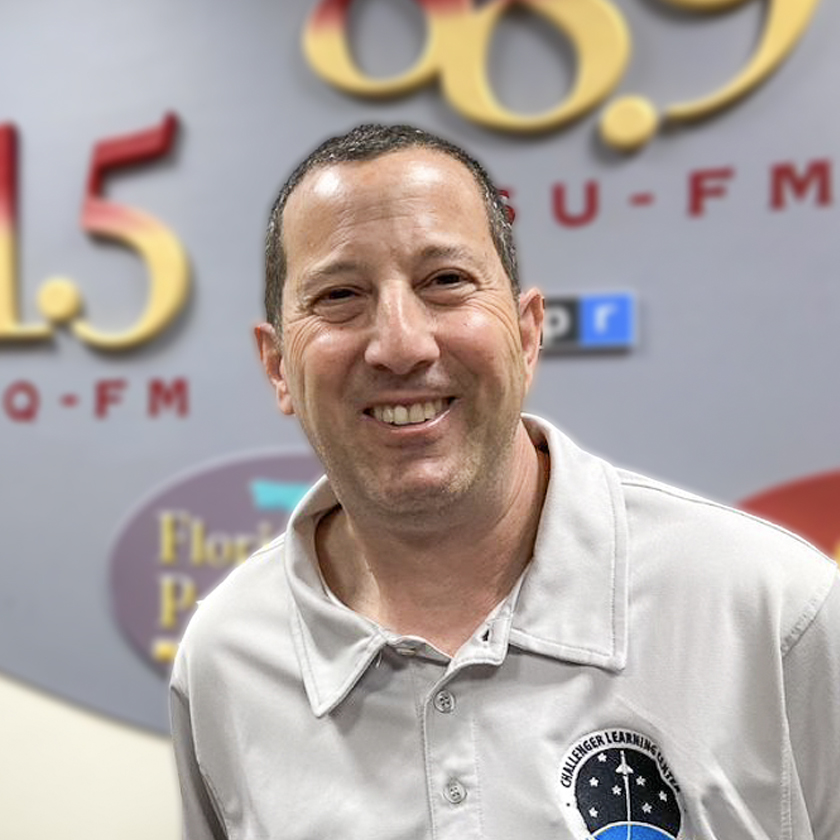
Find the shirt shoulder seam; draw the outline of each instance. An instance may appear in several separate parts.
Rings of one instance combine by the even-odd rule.
[[[837,584],[838,575],[835,574],[820,585],[809,600],[797,620],[782,641],[781,650],[781,656],[785,659],[813,624],[833,587]]]
[[[712,508],[750,521],[793,539],[823,562],[831,563],[830,559],[801,536],[774,523],[737,508],[692,494],[672,487],[649,483],[635,479],[621,478],[622,485],[658,493],[690,503]]]

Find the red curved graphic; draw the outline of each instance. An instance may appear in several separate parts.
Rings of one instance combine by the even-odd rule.
[[[800,535],[836,559],[840,560],[840,470],[803,478],[780,485],[745,499],[739,505],[742,509],[774,522]]]

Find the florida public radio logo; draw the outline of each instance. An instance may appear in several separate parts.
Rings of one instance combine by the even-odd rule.
[[[162,675],[167,674],[182,634],[198,602],[235,567],[284,530],[293,509],[324,470],[314,454],[273,454],[239,457],[193,471],[162,486],[127,517],[115,540],[110,557],[112,602],[116,621],[135,651]]]
[[[753,53],[739,73],[719,88],[697,99],[659,108],[642,94],[623,95],[609,101],[624,77],[632,52],[632,33],[619,8],[607,0],[491,0],[482,4],[474,0],[415,0],[425,13],[427,37],[424,49],[414,65],[392,78],[373,78],[363,72],[354,59],[348,36],[348,16],[353,0],[321,0],[308,20],[303,37],[304,51],[311,68],[328,83],[356,96],[387,97],[406,95],[436,82],[449,105],[469,121],[505,132],[530,133],[561,129],[604,104],[598,128],[601,138],[609,147],[628,152],[648,143],[660,128],[685,124],[719,113],[761,85],[779,66],[799,42],[812,19],[820,0],[775,0],[767,5],[764,28]],[[488,78],[487,59],[493,32],[501,16],[516,4],[529,9],[558,30],[572,43],[577,59],[575,82],[565,100],[540,115],[519,114],[501,105]],[[750,0],[662,0],[668,5],[689,12],[707,14],[745,4]]]

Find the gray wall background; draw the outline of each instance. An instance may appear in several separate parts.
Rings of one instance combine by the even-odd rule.
[[[179,236],[191,259],[194,289],[188,311],[167,334],[142,350],[120,356],[95,353],[64,332],[51,345],[0,345],[0,392],[20,378],[33,382],[43,396],[38,422],[21,425],[0,414],[0,670],[93,709],[157,731],[166,731],[165,681],[135,654],[116,627],[109,592],[109,549],[127,515],[157,487],[207,461],[271,447],[302,450],[306,443],[294,423],[278,416],[258,365],[249,328],[260,319],[263,226],[271,199],[290,168],[320,139],[362,121],[412,121],[464,144],[486,162],[499,183],[513,188],[523,280],[550,295],[631,289],[640,296],[640,343],[630,354],[545,359],[527,407],[556,421],[583,445],[622,464],[730,503],[774,484],[840,466],[837,384],[840,238],[837,207],[817,207],[810,198],[780,214],[768,209],[771,165],[837,157],[840,6],[824,0],[793,55],[770,80],[742,103],[713,119],[657,138],[640,154],[624,159],[603,151],[594,137],[597,112],[563,131],[527,138],[501,135],[463,121],[432,87],[385,103],[351,98],[318,80],[301,56],[301,31],[314,0],[150,0],[115,3],[102,0],[1,0],[0,10],[0,120],[15,122],[20,132],[20,277],[23,314],[37,320],[36,295],[43,278],[59,273],[74,277],[86,296],[90,320],[116,330],[130,324],[145,303],[146,269],[131,252],[86,238],[77,221],[91,152],[98,139],[155,125],[167,109],[177,112],[183,124],[176,152],[168,160],[107,180],[106,195],[154,214]],[[726,14],[688,16],[652,0],[614,0],[632,26],[635,55],[618,92],[643,93],[660,105],[701,95],[735,75],[755,46],[767,4],[754,1]],[[502,102],[524,112],[547,108],[563,96],[574,76],[574,54],[562,38],[529,14],[512,13],[498,27],[490,60],[490,76]],[[424,42],[423,15],[410,0],[356,0],[352,38],[363,67],[376,75],[407,67]],[[580,230],[563,229],[551,216],[551,185],[564,181],[577,201],[588,178],[601,184],[603,212],[598,222]],[[710,201],[704,219],[687,216],[689,171],[730,165],[738,171],[725,200]],[[177,376],[190,379],[190,417],[146,417],[146,381]],[[110,376],[128,380],[124,401],[106,421],[92,417],[92,383]],[[657,193],[653,207],[633,210],[626,197],[643,189]],[[69,412],[57,402],[67,390],[80,394],[81,406]]]

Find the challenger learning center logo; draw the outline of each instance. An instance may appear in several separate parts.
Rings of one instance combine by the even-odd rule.
[[[678,840],[683,819],[680,789],[659,747],[652,740],[638,732],[616,728],[593,732],[579,739],[566,753],[561,763],[560,778],[563,806],[579,840],[631,840]]]

